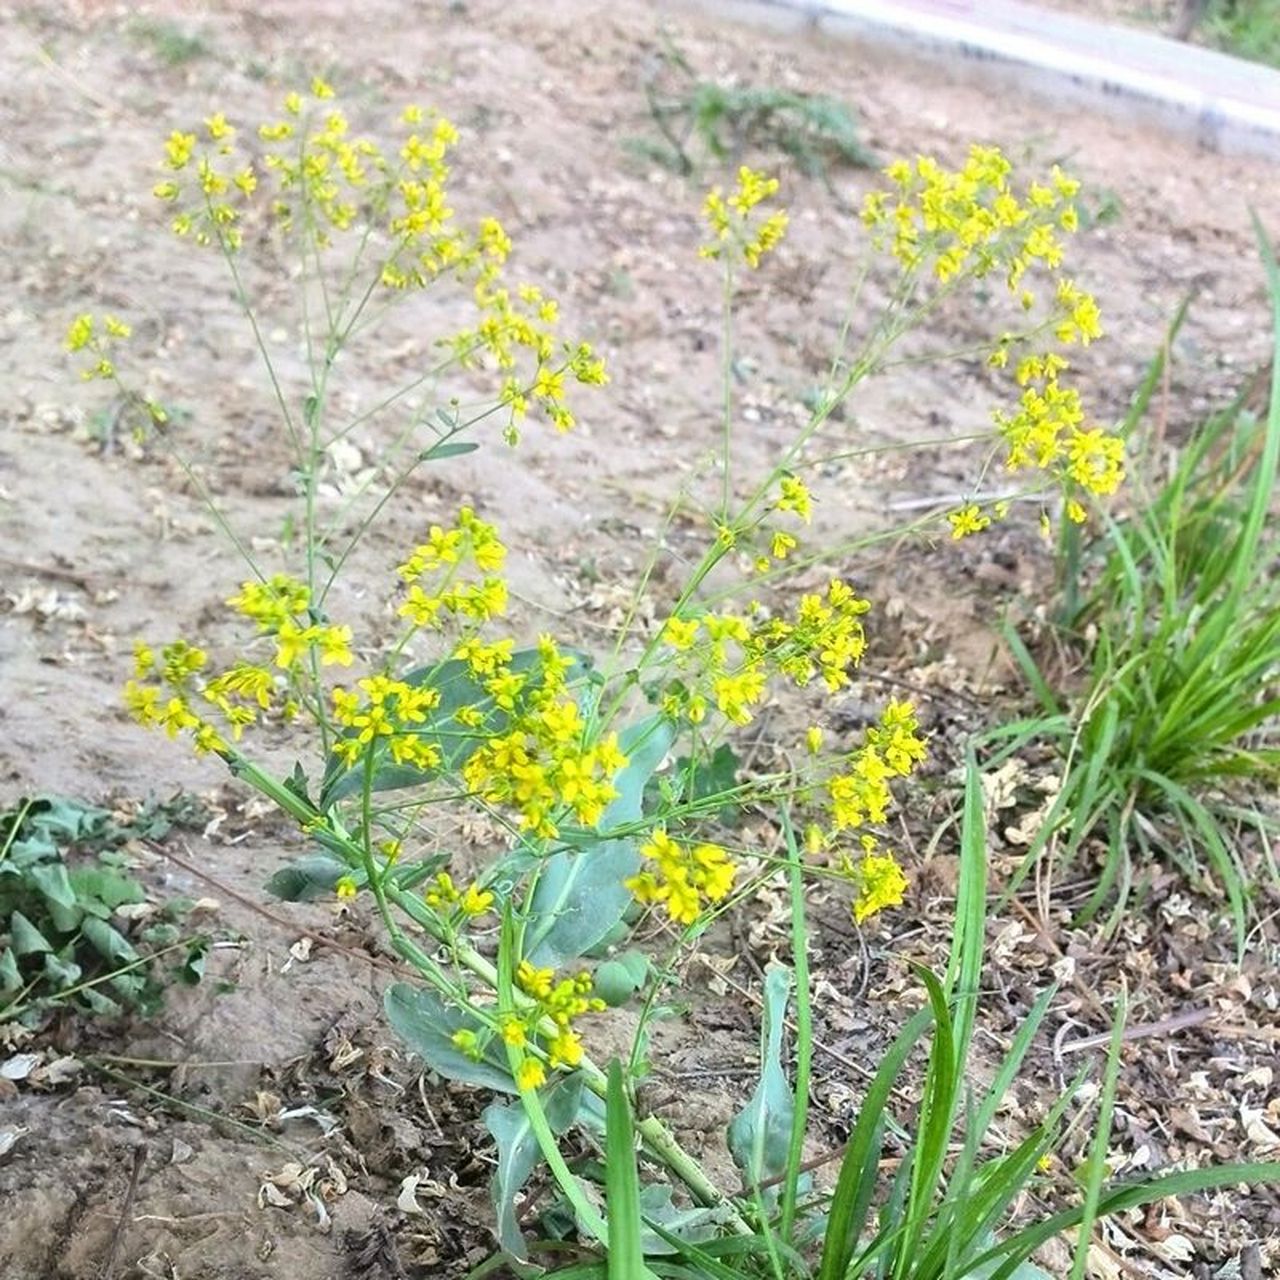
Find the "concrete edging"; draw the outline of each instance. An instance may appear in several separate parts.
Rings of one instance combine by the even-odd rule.
[[[1114,110],[1118,102],[1129,112],[1185,134],[1212,150],[1261,154],[1280,159],[1280,71],[1158,35],[1039,9],[1018,0],[730,0],[730,4],[712,0],[703,6],[715,12],[731,12],[775,26],[795,27],[896,49],[910,55],[944,58],[974,74],[994,71],[1036,94]]]

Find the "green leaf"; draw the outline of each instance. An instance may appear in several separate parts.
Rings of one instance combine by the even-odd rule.
[[[207,955],[209,948],[209,943],[207,939],[202,938],[194,940],[188,947],[184,961],[178,972],[181,980],[188,985],[196,985],[203,980]]]
[[[492,1037],[479,1061],[472,1058],[453,1045],[451,1037],[460,1029],[480,1033],[480,1025],[463,1010],[448,1006],[432,991],[397,983],[389,987],[384,997],[384,1009],[393,1028],[414,1052],[418,1053],[433,1071],[448,1079],[505,1093],[516,1093],[501,1037]]]
[[[497,1219],[497,1233],[500,1244],[514,1258],[524,1262],[526,1255],[524,1242],[515,1211],[515,1197],[541,1160],[540,1147],[526,1108],[520,1101],[508,1104],[495,1101],[485,1108],[482,1119],[497,1143],[498,1160],[491,1182],[491,1193]],[[583,1078],[580,1072],[558,1078],[541,1093],[544,1111],[552,1131],[558,1135],[566,1131],[578,1115],[583,1089]]]
[[[77,900],[65,866],[60,862],[45,863],[29,869],[28,878],[30,882],[46,899],[51,907],[61,907],[68,911],[74,912],[77,908]]]
[[[637,950],[628,950],[598,966],[593,975],[594,994],[602,998],[609,1007],[616,1007],[626,1002],[646,982],[651,965],[647,956]]]
[[[700,803],[732,792],[737,785],[737,776],[741,761],[728,743],[722,743],[709,758],[700,760],[689,757],[682,757],[676,761],[672,772],[682,785],[681,800],[685,803]],[[720,805],[717,811],[717,819],[723,825],[730,826],[740,817],[741,808],[730,798]]]
[[[609,1063],[606,1099],[605,1187],[608,1216],[608,1280],[653,1280],[653,1274],[645,1264],[641,1241],[641,1206],[631,1105],[624,1088],[621,1065],[616,1058]]]
[[[638,871],[639,859],[632,838],[605,839],[584,849],[560,851],[545,862],[528,907],[524,954],[534,965],[559,968],[567,961],[586,955],[612,932],[633,900],[623,881]],[[618,793],[597,825],[602,832],[640,822],[646,785],[667,754],[676,732],[670,722],[660,717],[650,717],[628,728],[620,737],[620,747],[629,760],[613,782]]]
[[[97,904],[109,914],[122,905],[142,902],[146,900],[145,890],[139,882],[109,867],[93,866],[71,868],[69,872],[70,882],[78,902],[86,910],[92,909],[93,904]]]
[[[472,441],[440,441],[419,454],[419,461],[437,461],[469,454],[479,449],[479,443]]]
[[[724,1223],[729,1215],[725,1208],[714,1208],[695,1205],[678,1205],[673,1202],[673,1187],[665,1183],[649,1183],[640,1189],[640,1204],[642,1215],[641,1245],[645,1256],[676,1253],[678,1249],[659,1233],[659,1227],[682,1241],[696,1243],[714,1238],[719,1225]]]
[[[309,901],[318,897],[331,896],[337,883],[349,870],[342,861],[334,856],[323,852],[313,852],[302,856],[275,872],[266,884],[267,891],[284,901]]]
[[[21,974],[18,968],[16,955],[11,948],[7,948],[0,953],[0,994],[6,996],[21,989],[24,984]]]
[[[11,914],[9,927],[10,937],[10,948],[13,954],[19,957],[37,954],[52,953],[55,949],[40,930],[20,911],[14,910]]]
[[[766,975],[762,1037],[761,1076],[749,1105],[730,1123],[727,1144],[747,1186],[756,1186],[785,1172],[789,1150],[794,1101],[781,1060],[785,1015],[791,987],[791,971],[784,966],[772,966]]]
[[[829,1220],[817,1280],[840,1280],[848,1268],[857,1242],[865,1225],[877,1176],[881,1137],[888,1100],[909,1054],[930,1023],[933,1013],[928,1008],[916,1014],[881,1058],[876,1074],[863,1099],[856,1124],[848,1142],[832,1200]],[[900,1173],[909,1167],[904,1161]]]
[[[83,1002],[93,1013],[105,1017],[116,1017],[123,1013],[122,1006],[97,988],[89,987],[77,993],[77,998]]]
[[[308,792],[308,783],[306,775],[300,762],[295,761],[292,772],[284,781],[284,789],[307,804],[313,805]]]
[[[139,958],[136,949],[121,933],[108,923],[93,916],[87,916],[82,923],[83,936],[98,953],[109,962],[129,963]]]

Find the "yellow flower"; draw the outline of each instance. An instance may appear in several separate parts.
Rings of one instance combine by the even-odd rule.
[[[494,896],[492,892],[485,890],[480,890],[473,884],[465,890],[460,900],[460,907],[464,914],[471,918],[485,914],[493,906]]]
[[[554,971],[549,968],[537,968],[526,960],[521,960],[518,966],[515,977],[516,983],[524,993],[535,999],[544,999],[551,994]]]
[[[663,628],[662,637],[664,643],[677,650],[681,651],[688,650],[695,642],[699,626],[698,620],[694,619],[687,620],[672,616],[667,620]]]
[[[515,1074],[515,1082],[518,1089],[523,1092],[535,1089],[541,1086],[546,1080],[546,1073],[542,1063],[536,1058],[532,1056],[525,1056],[520,1063]]]
[[[764,256],[780,243],[789,222],[785,211],[777,211],[760,220],[753,214],[758,206],[778,191],[779,182],[743,165],[739,170],[737,188],[727,199],[718,186],[707,195],[703,208],[704,216],[712,236],[712,241],[699,249],[701,257],[718,259],[731,247],[751,269],[757,267]]]
[[[782,531],[776,531],[773,535],[771,547],[771,553],[773,557],[780,560],[786,558],[790,551],[797,546],[797,540],[791,535]]]
[[[573,1069],[580,1065],[583,1055],[583,1048],[579,1036],[571,1030],[563,1030],[546,1044],[551,1066]]]
[[[67,350],[71,352],[79,351],[89,344],[93,336],[94,322],[91,314],[85,313],[77,316],[69,327],[64,341]]]
[[[908,883],[905,875],[896,860],[890,855],[869,854],[861,859],[854,871],[854,878],[858,888],[853,908],[855,920],[860,923],[882,909],[902,904]]]
[[[947,518],[951,526],[951,536],[953,540],[958,540],[975,533],[981,532],[990,525],[991,519],[980,511],[976,505],[969,504],[948,514]]]
[[[809,491],[802,481],[793,476],[782,476],[780,483],[780,496],[775,505],[778,510],[793,511],[807,524],[811,518],[811,499]]]
[[[357,886],[355,880],[349,876],[345,876],[338,880],[335,886],[335,893],[339,900],[348,900],[357,896]]]

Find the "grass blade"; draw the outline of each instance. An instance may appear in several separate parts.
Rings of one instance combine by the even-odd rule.
[[[621,1065],[616,1058],[609,1063],[606,1098],[605,1173],[606,1204],[608,1211],[608,1280],[653,1280],[653,1273],[646,1267],[641,1242],[641,1210],[631,1107],[624,1088]]]

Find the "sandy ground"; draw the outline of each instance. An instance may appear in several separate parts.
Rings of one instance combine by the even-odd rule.
[[[191,481],[163,448],[94,437],[102,389],[76,382],[59,345],[76,312],[114,310],[134,322],[136,367],[177,414],[173,444],[272,568],[290,493],[285,453],[219,261],[171,241],[149,195],[162,136],[219,108],[253,120],[273,115],[284,89],[321,70],[340,87],[359,122],[371,127],[386,104],[423,98],[459,123],[456,202],[466,213],[497,212],[517,242],[519,271],[561,297],[567,330],[591,338],[609,358],[613,384],[583,408],[581,429],[563,439],[531,427],[518,454],[492,446],[415,480],[366,552],[343,608],[376,626],[397,554],[464,500],[500,522],[513,549],[518,624],[590,641],[607,624],[668,503],[716,446],[719,306],[714,273],[698,263],[700,187],[634,155],[626,140],[652,134],[642,87],[668,37],[704,78],[824,92],[852,103],[875,152],[960,156],[970,141],[999,142],[1017,162],[1067,164],[1085,183],[1085,208],[1118,214],[1079,237],[1076,275],[1099,293],[1110,334],[1080,364],[1098,414],[1117,417],[1182,298],[1195,294],[1161,411],[1174,438],[1233,390],[1267,350],[1266,314],[1249,206],[1278,234],[1275,167],[1216,154],[1126,123],[859,47],[709,20],[705,13],[630,3],[269,3],[254,5],[11,4],[0,11],[0,211],[5,305],[0,320],[0,800],[44,790],[91,797],[205,790],[225,821],[174,851],[251,899],[293,842],[203,763],[130,726],[118,705],[133,636],[180,633],[216,646],[228,637],[220,605],[239,582],[236,567]],[[385,1276],[449,1274],[484,1257],[488,1160],[472,1101],[445,1090],[428,1099],[376,1013],[385,962],[355,919],[276,906],[283,928],[223,894],[224,923],[240,942],[213,957],[219,975],[154,1026],[128,1029],[107,1046],[119,1056],[212,1065],[137,1077],[188,1104],[186,1113],[99,1073],[3,1104],[31,1132],[0,1165],[0,1272],[25,1279],[98,1276],[119,1218],[135,1148],[147,1153],[116,1277]],[[1233,977],[1226,938],[1196,927],[1178,955],[1137,924],[1122,953],[1150,993],[1150,1018],[1180,999],[1213,1002],[1239,1032],[1188,1031],[1175,1046],[1135,1047],[1133,1114],[1123,1142],[1134,1169],[1166,1158],[1265,1154],[1241,1109],[1269,1116],[1269,1084],[1238,1082],[1275,1056],[1276,976],[1263,955]],[[844,168],[824,182],[784,173],[794,228],[774,267],[744,291],[740,332],[743,472],[766,463],[797,428],[835,332],[860,245],[848,207],[875,179]],[[961,733],[975,721],[947,710],[993,682],[991,594],[1044,580],[1031,514],[1003,540],[961,549],[917,547],[838,565],[892,608],[872,668],[928,667],[933,722]],[[891,953],[934,957],[946,934],[946,859],[919,874],[922,909],[875,932],[867,961],[835,911],[819,952],[834,982],[831,1044],[864,1061],[892,1027],[903,982],[886,978]],[[1263,1197],[1228,1198],[1127,1227],[1103,1252],[1166,1268],[1142,1274],[1228,1276],[1280,1259],[1275,1205]],[[827,443],[831,451],[981,428],[997,391],[984,368],[951,365],[869,385]],[[946,445],[898,462],[846,462],[822,472],[815,536],[836,540],[883,525],[905,503],[966,493],[974,459]],[[708,1149],[743,1095],[755,1033],[749,1008],[731,987],[670,1042],[672,1078],[700,1090],[674,1121]],[[343,375],[337,396],[354,406],[420,361],[424,334],[451,319],[410,306]],[[1007,1031],[1025,993],[1082,939],[1007,923],[999,962]],[[327,1182],[333,1229],[321,1233],[307,1209],[259,1206],[262,1175],[313,1157]],[[266,334],[287,369],[297,360],[297,322],[279,275],[264,267],[248,277],[271,311]],[[834,1141],[856,1104],[860,1078],[828,1060],[819,1097]],[[209,893],[208,883],[156,854],[147,871],[161,892]],[[303,929],[324,930],[347,948],[288,963]],[[386,445],[381,427],[354,436],[356,471]],[[396,1207],[403,1178],[423,1175],[420,1215]],[[333,1130],[277,1114],[305,1103],[333,1116]],[[1085,1033],[1100,1030],[1081,1000],[1063,1010]],[[173,57],[173,33],[197,38],[191,57]],[[1204,1070],[1203,1115],[1184,1081]],[[678,549],[703,535],[693,522],[672,534]],[[766,920],[753,937],[763,959],[771,945]],[[1190,1252],[1154,1247],[1176,1233]],[[1114,971],[1098,960],[1099,991]]]

